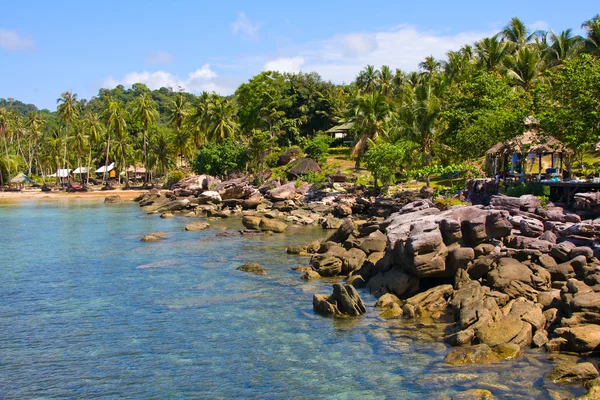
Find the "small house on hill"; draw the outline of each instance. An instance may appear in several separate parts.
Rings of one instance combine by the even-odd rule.
[[[103,166],[99,168],[95,171],[96,175],[100,178],[104,176],[105,173],[107,173],[110,179],[111,178],[116,178],[115,164],[114,162],[107,166]]]
[[[354,124],[353,122],[349,122],[347,123],[335,126],[326,131],[327,135],[328,133],[332,138],[337,139],[343,139],[348,137],[349,133],[352,128]]]

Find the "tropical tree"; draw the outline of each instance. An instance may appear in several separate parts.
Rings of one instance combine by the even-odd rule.
[[[5,160],[4,166],[7,173],[7,177],[6,181],[10,183],[11,175],[11,170],[9,160],[10,160],[9,156],[8,147],[9,134],[10,114],[8,110],[4,108],[0,108],[0,136],[2,139],[4,145],[5,155]],[[0,174],[0,180],[2,177]]]
[[[540,75],[544,68],[544,61],[538,49],[534,47],[525,47],[518,50],[515,54],[508,57],[505,63],[507,69],[507,73],[514,81],[516,85],[522,88],[526,91],[529,91],[534,83]]]
[[[82,168],[82,160],[84,152],[87,150],[88,142],[88,138],[83,120],[78,119],[73,121],[72,130],[73,135],[71,137],[73,143],[73,147],[77,155],[77,162],[78,168],[80,172],[80,183],[85,187],[85,183],[83,179]]]
[[[530,29],[527,27],[523,21],[516,17],[514,17],[504,28],[500,33],[505,41],[510,43],[516,52],[526,46],[527,44],[532,42],[536,36],[541,33],[538,31],[531,33]]]
[[[356,79],[356,84],[360,91],[364,93],[371,93],[377,88],[380,76],[380,72],[372,65],[367,65],[364,70],[359,73]]]
[[[146,171],[145,182],[148,182],[148,170],[147,159],[148,155],[147,148],[147,141],[148,129],[155,124],[158,117],[157,104],[152,98],[150,92],[143,92],[138,98],[134,107],[134,116],[141,124],[143,128],[143,143],[144,165]],[[125,137],[122,134],[121,137]]]
[[[213,94],[208,110],[208,126],[209,128],[207,134],[208,138],[218,143],[227,138],[234,137],[237,132],[238,127],[237,118],[237,109],[234,101]]]
[[[380,135],[385,133],[387,126],[387,122],[391,119],[392,113],[390,106],[384,94],[380,92],[374,92],[361,95],[355,100],[348,116],[354,123],[354,127],[357,137],[356,143],[351,155],[356,161],[356,168],[359,168],[361,161],[368,146],[368,141],[376,139]]]
[[[510,52],[510,48],[506,42],[503,42],[498,39],[498,35],[495,35],[490,38],[485,38],[475,44],[475,48],[480,66],[484,67],[488,71],[498,71],[502,66],[506,58]]]
[[[91,168],[92,150],[95,145],[100,142],[105,132],[105,127],[100,119],[100,116],[96,112],[90,111],[85,114],[84,119],[84,126],[87,133],[87,137],[89,142],[88,151],[89,149],[87,165],[88,172],[86,182],[89,186],[89,179],[91,172]]]
[[[585,49],[586,51],[600,57],[600,14],[597,14],[595,17],[587,21],[582,24],[582,28],[586,31],[587,36],[584,43]]]
[[[105,185],[108,185],[107,176],[107,171],[111,141],[111,137],[117,139],[121,139],[125,137],[126,133],[125,133],[127,126],[126,122],[127,112],[121,102],[108,98],[107,97],[103,113],[103,118],[107,128],[106,133],[106,149],[105,166],[103,180]]]
[[[59,120],[65,124],[65,130],[63,160],[63,169],[67,169],[67,148],[68,136],[70,132],[70,124],[79,116],[79,109],[77,103],[77,94],[72,93],[72,91],[68,91],[61,94],[61,97],[56,100],[58,105],[57,109]],[[60,181],[64,184],[64,179]]]
[[[551,30],[549,34],[551,42],[550,46],[548,47],[546,51],[548,59],[548,63],[550,67],[560,65],[567,59],[575,57],[581,50],[583,46],[583,39],[579,36],[574,36],[572,33],[572,29],[568,29],[557,34]]]
[[[28,128],[30,135],[30,140],[28,141],[30,148],[29,155],[30,159],[29,166],[29,176],[32,173],[31,168],[32,163],[34,159],[37,164],[38,168],[38,173],[40,173],[41,167],[39,160],[39,145],[40,139],[42,132],[41,130],[44,123],[44,120],[40,112],[30,111],[27,116],[26,127]]]

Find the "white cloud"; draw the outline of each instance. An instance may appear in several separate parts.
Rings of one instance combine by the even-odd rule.
[[[304,57],[300,56],[285,58],[279,58],[275,60],[270,61],[265,64],[265,70],[283,72],[288,72],[292,73],[300,71],[305,61]]]
[[[148,54],[146,58],[146,62],[151,65],[167,64],[171,63],[175,59],[175,55],[173,54],[162,51],[155,51],[157,52],[152,52]]]
[[[127,74],[121,79],[116,79],[111,76],[104,80],[100,86],[103,88],[113,88],[119,85],[129,87],[135,83],[144,83],[151,91],[163,87],[171,88],[176,91],[181,89],[185,91],[197,93],[204,91],[210,92],[214,91],[223,95],[228,95],[234,92],[239,84],[239,79],[232,77],[220,77],[211,69],[209,64],[205,64],[200,68],[189,73],[186,78],[181,78],[169,72],[161,70],[150,72],[146,71],[140,72],[132,72]]]
[[[548,31],[549,27],[549,24],[545,21],[536,21],[529,25],[529,29],[531,29],[531,31],[538,31],[536,30]]]
[[[418,64],[426,57],[432,55],[439,59],[443,59],[448,51],[460,49],[463,45],[472,43],[487,36],[491,36],[496,32],[467,32],[449,35],[430,31],[420,31],[415,26],[398,26],[390,31],[354,33],[336,35],[326,40],[307,43],[292,51],[286,50],[275,59],[269,60],[264,64],[266,69],[275,69],[287,71],[298,71],[301,67],[304,72],[318,72],[323,78],[340,83],[353,81],[358,73],[369,63],[378,67],[385,65],[407,71],[414,71],[418,69]]]
[[[15,51],[32,49],[34,47],[34,43],[32,38],[28,36],[20,36],[16,31],[12,30],[0,29],[0,49],[3,49],[11,51]]]
[[[232,32],[234,36],[239,34],[244,38],[253,38],[257,36],[258,32],[261,27],[261,23],[252,23],[244,13],[240,11],[236,20],[232,24]]]

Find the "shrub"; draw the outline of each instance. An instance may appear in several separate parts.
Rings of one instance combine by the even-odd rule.
[[[330,147],[329,150],[329,154],[336,155],[348,155],[349,157],[351,150],[351,148],[346,146],[342,146],[338,147]]]
[[[309,157],[315,160],[320,163],[324,162],[326,158],[329,153],[329,146],[331,139],[329,136],[321,134],[316,136],[312,139],[307,141],[303,149],[304,153]]]
[[[219,144],[213,143],[209,143],[203,146],[198,152],[195,160],[192,161],[192,169],[198,174],[207,174],[215,176],[221,176],[244,170],[248,156],[247,147],[240,142],[233,139],[228,139]]]
[[[278,164],[279,154],[274,150],[275,151],[269,154],[265,157],[265,161],[266,165],[270,168],[274,168],[278,166]]]
[[[187,176],[183,171],[179,170],[174,170],[169,173],[168,178],[165,185],[166,188],[171,188],[171,186],[177,183]]]
[[[453,206],[460,205],[467,205],[470,203],[462,201],[460,199],[452,197],[444,198],[439,197],[434,200],[434,202],[435,206],[439,209],[443,211],[448,209]]]
[[[405,147],[401,145],[396,145],[388,143],[383,143],[381,144],[370,148],[366,153],[364,158],[365,162],[365,167],[372,173],[374,180],[375,188],[378,188],[378,184],[380,181],[382,185],[388,185],[394,183],[395,179],[395,175],[400,169],[405,156]]]
[[[507,187],[505,192],[507,196],[515,197],[519,197],[523,195],[530,194],[538,196],[549,196],[549,187],[540,184],[536,182],[530,182],[528,183],[521,183]]]
[[[309,172],[299,177],[298,181],[304,181],[310,183],[318,183],[327,182],[328,178],[324,175],[319,173],[313,172]]]

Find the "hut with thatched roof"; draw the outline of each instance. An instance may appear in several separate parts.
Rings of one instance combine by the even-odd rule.
[[[527,160],[537,157],[539,165],[539,173],[538,177],[541,178],[542,170],[542,158],[547,155],[552,155],[552,166],[549,170],[549,174],[558,176],[562,175],[563,163],[563,156],[570,151],[562,142],[552,136],[541,133],[539,129],[539,123],[534,117],[530,116],[525,119],[525,132],[522,134],[506,142],[500,142],[490,148],[486,153],[486,168],[496,176],[500,175],[505,178],[510,177],[524,178],[526,170],[525,165]]]
[[[25,184],[31,184],[35,183],[33,180],[23,173],[19,173],[19,174],[12,178],[10,181],[11,184],[15,184],[18,188],[22,188]]]

